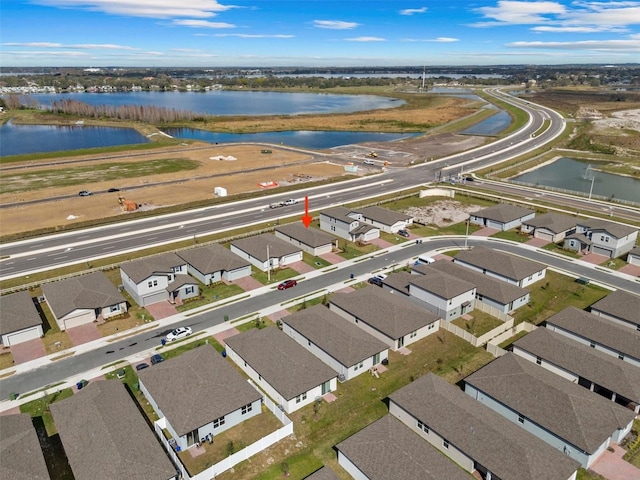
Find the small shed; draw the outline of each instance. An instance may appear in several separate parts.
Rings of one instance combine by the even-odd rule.
[[[223,197],[227,196],[227,189],[223,187],[215,187],[214,190],[214,195],[218,197]]]

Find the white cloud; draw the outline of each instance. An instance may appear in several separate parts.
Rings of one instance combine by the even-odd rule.
[[[249,38],[273,38],[280,39],[295,38],[295,35],[283,34],[251,34],[229,33],[224,34],[213,34],[214,37],[226,37]]]
[[[340,21],[328,20],[314,20],[313,23],[316,28],[329,29],[339,30],[352,29],[358,27],[360,24],[353,22]]]
[[[403,41],[408,42],[426,42],[447,43],[451,43],[460,41],[459,39],[451,37],[436,37],[438,38],[430,39],[414,39],[410,38],[406,39],[403,39]]]
[[[74,45],[70,45],[66,46],[67,48],[78,49],[100,49],[121,50],[139,50],[133,47],[111,44],[76,44]]]
[[[612,27],[610,26],[602,25],[600,26],[538,26],[531,28],[532,31],[537,32],[566,33],[587,33],[610,32],[624,32],[625,30],[621,28]]]
[[[628,39],[624,40],[592,40],[565,42],[554,42],[532,41],[534,42],[522,41],[514,42],[507,44],[508,47],[521,48],[552,49],[575,50],[607,51],[616,52],[640,52],[640,42],[636,39]]]
[[[28,42],[24,43],[18,42],[8,42],[0,44],[0,45],[4,46],[21,47],[25,47],[48,48],[55,48],[62,47],[62,44],[58,43],[48,42]]]
[[[494,20],[501,24],[531,24],[544,23],[548,20],[547,16],[552,14],[556,15],[565,13],[566,10],[564,6],[556,2],[547,1],[533,2],[505,0],[499,0],[496,7],[482,7],[475,9],[486,17]],[[491,24],[494,22],[487,22],[486,24]]]
[[[399,12],[400,15],[410,16],[414,14],[424,13],[427,11],[427,7],[420,7],[422,8],[412,9],[404,9]]]
[[[348,38],[344,39],[347,41],[356,42],[379,42],[386,41],[386,39],[380,37],[364,36],[360,37]]]
[[[172,25],[180,26],[184,26],[194,28],[203,28],[216,29],[231,28],[235,28],[236,26],[232,24],[220,22],[212,22],[205,20],[185,19],[180,20],[173,20]]]
[[[34,0],[34,3],[55,7],[84,9],[103,12],[109,14],[141,17],[164,18],[180,17],[205,18],[216,16],[218,12],[222,12],[237,7],[232,5],[222,5],[216,0],[183,0],[179,1],[173,0]]]

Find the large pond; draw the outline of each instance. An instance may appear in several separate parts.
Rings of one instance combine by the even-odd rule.
[[[286,115],[342,113],[398,107],[405,103],[401,100],[371,95],[348,95],[243,91],[214,90],[205,92],[141,92],[38,94],[30,95],[43,106],[48,107],[56,100],[71,99],[93,105],[108,105],[112,106],[131,105],[154,106],[184,111],[223,116],[242,115],[254,116],[259,115]]]
[[[280,144],[311,149],[326,149],[338,146],[367,142],[388,142],[421,134],[405,134],[362,132],[325,131],[292,131],[237,134],[223,133],[187,128],[167,128],[162,130],[173,137],[204,141],[212,143],[249,142]]]
[[[508,127],[511,123],[511,117],[508,112],[501,110],[480,122],[459,133],[470,135],[485,135],[489,136],[496,135]]]
[[[0,127],[0,156],[48,152],[89,148],[146,143],[148,139],[135,130],[127,128],[120,128],[85,126],[16,125],[8,121]]]
[[[630,177],[616,175],[594,170],[597,166],[584,161],[580,161],[570,158],[561,158],[553,162],[531,171],[515,177],[514,180],[525,183],[534,184],[581,192],[589,194],[593,183],[592,195],[617,198],[640,203],[640,180]]]

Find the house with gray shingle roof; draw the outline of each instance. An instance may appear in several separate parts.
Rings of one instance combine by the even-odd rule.
[[[27,341],[41,338],[43,335],[43,322],[32,298],[27,290],[0,297],[0,343],[5,347],[10,347],[13,345]]]
[[[303,259],[303,252],[301,248],[293,245],[277,237],[274,234],[266,233],[233,240],[230,245],[231,252],[243,259],[248,261],[262,271],[267,271],[283,267]]]
[[[532,219],[535,215],[535,211],[526,208],[520,207],[514,205],[501,203],[472,213],[470,215],[470,223],[484,227],[491,228],[503,231],[512,229],[520,226],[522,222]]]
[[[406,228],[413,223],[413,217],[396,211],[377,206],[370,206],[358,210],[362,217],[363,221],[372,225],[387,233],[396,233],[400,230]]]
[[[600,219],[589,219],[580,220],[577,224],[576,233],[566,238],[563,244],[564,248],[575,251],[589,253],[594,253],[606,256],[612,258],[620,257],[633,249],[636,243],[638,236],[638,229],[631,226]]]
[[[323,210],[320,213],[320,228],[324,231],[341,238],[354,242],[367,242],[380,237],[380,229],[366,222],[363,218],[361,213],[341,206]]]
[[[640,265],[640,245],[636,245],[628,252],[626,260],[628,264],[635,265]]]
[[[60,329],[64,330],[95,321],[101,318],[106,319],[123,314],[127,312],[127,303],[124,297],[101,271],[48,283],[42,285],[42,293]]]
[[[412,266],[412,271],[422,275],[425,270],[435,269],[474,284],[476,287],[475,299],[500,311],[506,314],[528,303],[530,298],[530,292],[518,286],[461,266],[445,259],[428,265],[421,264]]]
[[[531,219],[522,222],[521,232],[530,234],[535,238],[539,238],[550,242],[557,243],[563,241],[566,235],[570,235],[576,231],[576,225],[578,220],[574,217],[554,212],[550,212],[535,217]]]
[[[0,415],[0,462],[0,470],[4,478],[15,480],[51,480],[36,431],[29,414],[23,413],[15,415]]]
[[[341,480],[334,472],[331,468],[324,466],[307,476],[302,480]]]
[[[349,293],[334,293],[330,298],[329,309],[333,311],[375,337],[381,340],[394,351],[420,340],[438,331],[441,318],[424,307],[422,302],[414,301],[404,295],[400,295],[372,285]]]
[[[139,381],[140,389],[161,419],[165,418],[166,426],[178,446],[183,450],[191,447],[210,435],[214,437],[250,418],[260,414],[262,395],[254,388],[218,353],[209,345],[202,345],[178,356],[155,365],[139,372]]]
[[[338,373],[341,381],[348,380],[368,371],[388,358],[388,346],[380,340],[355,325],[323,305],[316,305],[310,308],[304,309],[281,319],[283,332],[288,335]]]
[[[177,255],[186,262],[188,273],[205,285],[210,285],[224,280],[229,282],[251,275],[251,265],[249,261],[240,258],[228,249],[218,244],[211,244],[191,249],[177,252]]]
[[[275,228],[275,236],[295,246],[300,248],[307,253],[314,256],[323,255],[332,251],[337,242],[336,236],[332,235],[313,227],[306,228],[301,222],[297,222],[279,226]]]
[[[291,413],[311,403],[337,388],[337,373],[290,337],[274,326],[261,329],[252,329],[225,339],[227,355],[265,392],[287,413]]]
[[[338,453],[338,462],[354,479],[385,480],[399,478],[406,480],[471,480],[472,477],[447,458],[439,453],[426,442],[391,415],[386,415],[346,439],[335,446]]]
[[[545,323],[546,328],[567,336],[583,344],[634,365],[640,368],[640,331],[636,331],[617,324],[607,319],[573,307],[568,307],[560,312],[548,318]]]
[[[624,326],[640,331],[640,296],[621,290],[616,290],[590,306],[590,313],[612,321]]]
[[[409,281],[409,294],[425,303],[426,308],[447,321],[451,321],[473,310],[475,305],[476,286],[472,283],[424,264],[420,275],[413,275]]]
[[[134,475],[137,480],[166,480],[178,478],[177,471],[123,384],[117,380],[93,381],[71,397],[52,403],[49,407],[74,476],[76,480],[108,480],[130,478]]]
[[[192,284],[185,286],[184,290],[179,289],[180,283],[178,283],[178,290],[168,290],[169,285],[175,281],[178,275],[184,275],[188,273],[187,262],[172,252],[168,252],[120,264],[120,273],[124,288],[138,305],[144,306],[164,301],[173,301],[177,298],[184,299],[199,295],[199,288],[197,284],[195,290]]]
[[[513,343],[512,352],[571,381],[639,413],[640,409],[640,369],[626,362],[622,362],[611,356],[546,328],[538,328]]]
[[[501,252],[497,250],[481,246],[476,246],[468,250],[461,251],[453,258],[455,263],[487,275],[492,276],[501,280],[518,286],[523,288],[545,278],[546,273],[546,266],[536,262],[520,257]]]
[[[574,480],[579,463],[500,415],[433,373],[428,373],[389,395],[389,412],[424,440],[469,472],[478,472],[481,478],[499,478],[503,480]]]
[[[630,432],[635,416],[634,412],[565,379],[554,373],[512,353],[506,353],[465,378],[465,392],[469,395],[534,435],[578,461],[585,468],[589,468],[607,448],[611,442],[618,443]]]

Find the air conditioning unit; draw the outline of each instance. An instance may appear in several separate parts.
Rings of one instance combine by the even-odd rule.
[[[342,383],[346,380],[346,378],[344,374],[339,374],[338,376],[338,380],[341,384]]]
[[[38,303],[44,303],[45,301],[45,297],[42,295],[38,296],[37,295],[37,299]]]
[[[122,292],[124,290],[124,286],[123,284],[119,284],[121,285],[117,285],[119,286],[117,287],[120,292]]]

